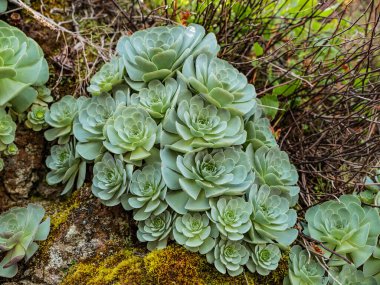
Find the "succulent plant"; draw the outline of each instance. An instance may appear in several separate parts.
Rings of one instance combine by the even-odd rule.
[[[105,140],[104,127],[106,122],[114,113],[118,105],[126,105],[127,95],[123,93],[118,93],[118,96],[115,96],[115,100],[110,94],[103,94],[87,99],[82,103],[77,116],[74,122],[73,131],[75,137],[78,141],[76,148],[79,155],[88,160],[93,160],[100,156],[104,153],[105,149],[103,146],[103,141]]]
[[[230,64],[222,59],[217,58],[210,54],[201,54],[198,56],[189,56],[185,62],[182,71],[182,77],[196,94],[199,94],[209,102],[219,108],[225,109],[236,115],[244,115],[251,112],[255,108],[256,104],[255,98],[256,94],[254,86],[247,83],[247,78]]]
[[[232,276],[237,276],[243,272],[243,266],[247,264],[249,257],[249,252],[245,245],[238,241],[232,241],[221,238],[216,244],[214,249],[206,254],[207,262],[214,264],[217,270],[225,275],[227,273]]]
[[[16,144],[12,143],[6,146],[8,147],[4,150],[4,154],[8,156],[12,156],[18,154],[19,149],[18,148]]]
[[[298,198],[299,189],[296,185],[298,181],[298,174],[295,166],[290,163],[289,158],[286,152],[282,151],[277,147],[270,148],[263,146],[255,151],[253,145],[249,144],[247,148],[247,154],[251,161],[253,169],[256,175],[256,182],[261,185],[268,185],[273,192],[287,198],[290,202],[291,206],[294,206]]]
[[[262,185],[259,189],[257,185],[253,185],[249,192],[247,194],[248,201],[252,204],[253,209],[251,217],[252,226],[248,233],[246,241],[250,243],[256,244],[271,243],[276,242],[282,245],[287,246],[291,244],[296,238],[298,234],[297,230],[290,228],[295,225],[297,216],[295,210],[289,208],[289,202],[287,199],[272,193],[271,189],[266,185]]]
[[[33,86],[41,86],[47,82],[49,75],[48,66],[42,50],[34,40],[26,36],[23,32],[16,28],[11,26],[0,20],[0,66],[1,70],[0,75],[0,106],[10,105],[16,112],[21,113],[27,110],[32,103],[37,99],[37,92]]]
[[[53,96],[51,96],[51,90],[45,86],[43,85],[35,87],[35,88],[37,92],[38,93],[36,102],[34,103],[37,103],[41,105],[46,105],[49,103],[53,102],[54,100]]]
[[[354,265],[344,264],[346,265],[343,265],[340,271],[335,270],[331,270],[332,276],[330,276],[330,280],[329,284],[332,285],[343,285],[341,284],[348,285],[376,285],[378,284],[374,277],[370,276],[365,276],[363,272],[362,271],[357,269]]]
[[[271,244],[260,244],[256,245],[250,245],[251,250],[249,262],[247,263],[247,267],[252,273],[256,272],[263,276],[267,275],[272,271],[276,269],[281,258],[281,252],[278,246]]]
[[[162,177],[160,163],[153,163],[135,171],[133,173],[129,189],[129,193],[124,195],[121,199],[123,207],[127,210],[134,210],[134,219],[138,221],[146,220],[152,214],[157,216],[167,209],[168,206],[165,200],[167,189],[166,185]]]
[[[323,285],[327,284],[328,278],[324,278],[325,272],[324,268],[305,250],[302,250],[301,246],[296,245],[291,248],[289,264],[288,276],[286,276],[282,285]]]
[[[35,131],[40,131],[47,126],[46,122],[45,121],[45,115],[48,110],[49,110],[47,106],[42,106],[38,104],[33,104],[31,109],[28,113],[27,116],[27,120],[25,121],[25,125],[29,128],[34,130]]]
[[[276,147],[277,143],[273,134],[271,130],[270,121],[266,118],[260,118],[256,119],[252,119],[247,122],[245,126],[247,133],[247,143],[251,143],[254,151],[258,150],[261,146],[266,146],[269,148]]]
[[[90,85],[86,90],[94,96],[111,91],[113,87],[119,84],[123,81],[124,71],[124,67],[122,59],[118,57],[113,57],[109,62],[105,63],[97,73],[92,77],[90,81]]]
[[[137,236],[140,242],[147,242],[147,247],[149,250],[160,249],[165,248],[169,239],[171,235],[173,224],[174,219],[175,221],[176,215],[167,210],[158,215],[152,215],[144,221],[139,221],[138,226]]]
[[[109,151],[115,154],[125,154],[124,159],[129,162],[137,163],[151,155],[151,151],[156,141],[157,132],[158,128],[154,120],[149,116],[148,112],[141,108],[133,106],[119,106],[111,117],[108,119],[104,128],[104,133],[107,140],[103,144]]]
[[[114,158],[111,154],[107,152],[103,156],[102,160],[95,163],[93,171],[92,189],[92,193],[101,200],[102,203],[107,206],[114,206],[120,204],[121,200],[121,196],[127,191],[128,185],[131,179],[133,169],[133,165],[125,164],[121,155]]]
[[[363,267],[363,271],[365,276],[373,276],[375,279],[377,283],[375,284],[380,284],[380,240],[378,240],[377,246],[376,246],[372,255],[364,264]]]
[[[180,214],[184,214],[188,211],[204,211],[210,209],[209,198],[218,197],[225,195],[242,195],[251,185],[254,179],[254,176],[250,169],[248,158],[244,152],[238,148],[232,148],[205,150],[198,152],[193,152],[180,156],[167,148],[161,149],[161,155],[163,175],[166,184],[171,191],[168,191],[166,200],[171,207]]]
[[[162,120],[168,110],[168,109],[174,107],[179,97],[183,97],[185,95],[191,96],[188,92],[185,85],[181,86],[174,78],[169,78],[162,83],[158,80],[150,81],[147,87],[142,89],[137,93],[131,94],[131,105],[139,106],[145,109],[150,114],[152,118]]]
[[[8,114],[6,112],[3,108],[0,108],[0,151],[2,151],[6,149],[8,144],[11,144],[14,140],[15,138],[16,124],[12,119],[12,117]]]
[[[76,188],[80,188],[83,184],[85,179],[86,171],[86,162],[81,159],[76,153],[74,145],[72,143],[68,143],[64,145],[56,145],[52,146],[51,150],[51,154],[47,157],[46,162],[47,167],[52,170],[46,175],[46,180],[49,185],[54,185],[62,182],[62,183],[66,184],[61,196],[69,192],[73,189],[76,180]]]
[[[72,96],[68,95],[63,97],[60,101],[56,102],[51,105],[49,110],[45,113],[45,120],[52,128],[45,131],[44,135],[45,135],[46,140],[51,141],[58,139],[58,144],[66,144],[69,140],[73,130],[73,122],[78,113],[78,109],[84,100],[83,96],[79,101]]]
[[[151,81],[155,79],[161,80],[171,76],[178,68],[180,68],[187,57],[192,54],[196,55],[203,52],[209,53],[215,56],[219,50],[216,40],[215,35],[211,33],[206,36],[204,28],[198,25],[191,24],[187,27],[179,26],[168,26],[156,27],[145,30],[138,31],[130,36],[125,36],[120,39],[117,46],[118,53],[122,56],[129,79],[126,79],[132,88],[137,89],[142,86],[142,83]]]
[[[251,227],[250,216],[252,212],[252,204],[246,201],[241,197],[224,197],[217,199],[210,199],[210,205],[211,209],[209,214],[210,218],[216,225],[221,235],[230,240],[237,241],[243,239],[244,235]]]
[[[323,243],[328,248],[335,251],[351,260],[357,268],[365,263],[373,253],[379,237],[380,231],[380,219],[378,210],[374,208],[363,208],[358,197],[354,195],[344,195],[339,198],[339,201],[333,200],[314,206],[308,209],[305,215],[306,223],[304,231],[305,234]],[[344,260],[326,251],[325,256],[329,259],[329,266],[339,266],[346,263]]]
[[[182,100],[178,105],[177,110],[173,109],[169,110],[163,122],[163,130],[160,142],[162,146],[167,146],[176,151],[185,153],[192,151],[198,151],[207,148],[217,148],[243,144],[246,139],[246,132],[244,129],[243,119],[238,116],[232,116],[227,110],[219,109],[212,105],[207,103],[199,96],[195,96],[188,100]]]
[[[50,219],[48,218],[43,222],[42,222],[45,212],[41,206],[33,204],[29,204],[26,208],[14,208],[0,215],[0,254],[4,253],[4,257],[0,264],[0,277],[11,278],[15,276],[18,270],[17,263],[23,259],[27,262],[35,253],[39,247],[36,241],[41,241],[46,240],[50,230]]]
[[[209,220],[208,216],[204,213],[187,213],[187,214],[179,216],[176,218],[173,229],[173,236],[176,241],[187,249],[193,252],[198,252],[202,254],[205,254],[211,251],[215,246],[215,240],[218,236],[218,231],[213,223]]]

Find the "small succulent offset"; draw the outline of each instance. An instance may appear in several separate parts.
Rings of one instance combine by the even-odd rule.
[[[0,107],[4,107],[9,104],[13,110],[19,113],[26,111],[29,107],[37,98],[37,92],[33,87],[43,85],[47,82],[49,74],[48,66],[41,48],[34,40],[26,36],[23,32],[16,28],[11,26],[0,20],[0,95]]]
[[[8,114],[6,112],[3,108],[0,108],[0,151],[6,150],[7,146],[7,145],[11,144],[14,140],[15,138],[16,124],[12,119],[12,117]]]
[[[144,221],[140,221],[138,224],[137,238],[142,242],[147,242],[147,247],[149,250],[160,249],[165,248],[170,237],[172,232],[173,222],[176,216],[171,213],[171,212],[167,210],[162,213],[158,215],[152,215]]]
[[[190,251],[205,254],[211,251],[215,246],[216,239],[219,235],[215,225],[211,222],[206,214],[194,213],[188,213],[184,215],[177,217],[173,229],[173,236],[176,241]]]
[[[115,154],[124,154],[124,159],[129,162],[138,163],[151,155],[151,151],[156,141],[157,132],[158,128],[154,120],[150,117],[148,112],[141,108],[133,106],[119,106],[114,113],[107,121],[104,128],[104,132],[106,140],[103,144],[109,151]]]
[[[0,277],[12,278],[17,274],[18,268],[17,263],[23,259],[27,261],[35,254],[39,247],[36,241],[41,241],[46,240],[50,230],[50,220],[48,217],[43,223],[42,221],[46,212],[40,205],[30,204],[25,208],[14,208],[0,215],[0,254],[5,253],[3,260],[0,263]]]
[[[266,118],[259,118],[257,119],[250,119],[246,124],[245,128],[247,132],[247,143],[251,143],[254,151],[258,150],[261,146],[266,146],[270,148],[278,146],[277,145],[275,138],[271,130],[270,125],[270,121]]]
[[[214,250],[213,250],[206,254],[207,261],[214,264],[217,270],[225,275],[227,273],[232,276],[237,276],[243,272],[243,266],[246,265],[249,259],[249,251],[245,245],[239,241],[232,241],[221,238],[216,244]]]
[[[72,96],[68,95],[63,97],[60,101],[56,102],[51,105],[49,110],[45,114],[45,122],[53,128],[46,130],[44,134],[47,141],[52,141],[58,139],[58,144],[66,144],[69,140],[73,130],[73,122],[77,114],[80,103],[84,100],[77,100]]]
[[[43,85],[41,86],[37,86],[36,88],[37,94],[38,92],[36,103],[40,105],[47,105],[48,103],[52,103],[54,100],[53,96],[51,96],[51,90],[45,86]]]
[[[356,269],[355,265],[352,265],[346,264],[344,265],[343,265],[340,271],[335,270],[331,270],[332,274],[329,284],[334,285],[343,285],[341,284],[348,285],[376,285],[378,284],[375,278],[371,276],[365,276],[363,272],[360,270]]]
[[[16,144],[12,143],[8,145],[7,146],[6,150],[4,150],[4,154],[7,156],[12,156],[18,154],[19,150]]]
[[[277,242],[282,245],[288,246],[295,240],[298,234],[297,230],[290,228],[295,225],[297,217],[295,210],[289,208],[289,203],[287,199],[279,196],[272,193],[271,189],[266,185],[262,185],[259,189],[257,185],[253,185],[247,195],[248,200],[252,205],[253,210],[251,216],[252,226],[248,232],[246,241],[250,243],[257,244],[270,243]]]
[[[215,57],[209,54],[200,54],[198,57],[190,56],[185,61],[182,72],[183,78],[187,81],[189,85],[196,94],[200,94],[210,103],[219,108],[225,109],[234,114],[240,115],[244,115],[251,112],[255,108],[256,104],[255,98],[256,94],[254,86],[247,83],[247,78],[230,64],[223,60]]]
[[[380,232],[380,218],[378,209],[367,207],[363,208],[358,197],[354,195],[344,195],[339,198],[339,201],[333,200],[314,206],[306,211],[305,218],[307,222],[304,231],[305,234],[323,243],[328,248],[346,257],[354,263],[357,268],[365,263],[372,255],[376,247]],[[338,257],[332,256],[330,252],[325,252],[325,256],[330,258],[328,264],[331,266],[338,266],[343,265],[347,262]]]
[[[227,147],[235,145],[240,145],[244,143],[246,139],[246,134],[242,117],[231,115],[228,111],[218,108],[213,105],[207,103],[199,96],[195,96],[190,99],[181,101],[178,106],[177,110],[171,109],[163,122],[163,130],[161,138],[161,145],[167,146],[176,151],[185,153],[192,151],[198,151],[207,148],[216,148]]]
[[[252,166],[255,173],[258,184],[263,185],[268,185],[272,191],[285,197],[289,200],[292,206],[295,204],[300,187],[296,186],[298,179],[298,174],[295,166],[290,163],[289,158],[286,152],[282,151],[277,147],[270,148],[263,146],[255,151],[253,146],[251,143],[247,148],[247,152],[248,156],[251,160]]]
[[[198,152],[192,152],[188,153],[183,156],[179,156],[168,148],[164,148],[161,152],[161,158],[163,166],[163,176],[166,184],[171,191],[168,191],[166,199],[169,205],[178,213],[184,214],[188,211],[205,211],[210,209],[209,199],[226,195],[242,195],[250,187],[255,177],[250,169],[248,158],[244,152],[238,148],[230,148],[210,150],[205,150]]]
[[[120,155],[114,158],[111,154],[107,152],[104,155],[101,161],[95,163],[93,171],[92,189],[92,193],[101,200],[102,203],[107,206],[115,206],[121,203],[121,196],[127,191],[128,185],[131,179],[133,169],[133,165],[124,163],[123,159]]]
[[[49,185],[54,185],[62,182],[62,183],[66,184],[64,189],[61,194],[61,196],[71,191],[74,187],[75,180],[76,182],[76,188],[80,188],[83,184],[85,179],[86,171],[86,162],[78,156],[72,143],[68,143],[64,145],[54,145],[51,149],[51,154],[47,157],[46,162],[47,167],[52,170],[46,175],[46,180]]]
[[[210,213],[210,218],[216,225],[221,235],[233,241],[243,240],[244,235],[252,227],[251,223],[250,216],[252,212],[252,204],[246,201],[241,197],[235,197],[227,198],[223,197],[215,201],[214,199],[210,200],[210,204],[211,208]]]
[[[260,244],[255,246],[249,245],[252,250],[250,254],[250,258],[247,264],[247,268],[253,273],[256,272],[264,276],[268,275],[272,271],[276,269],[281,258],[281,252],[278,246],[271,244]]]
[[[302,250],[300,246],[296,245],[291,248],[289,264],[288,276],[286,276],[284,280],[283,285],[306,285],[304,284],[313,285],[324,285],[328,283],[328,278],[324,277],[325,273],[324,269],[306,250]]]
[[[135,93],[131,95],[131,105],[141,106],[143,108],[149,113],[152,118],[160,120],[164,118],[167,111],[171,107],[175,106],[177,100],[181,93],[186,91],[181,89],[180,85],[176,80],[172,78],[168,78],[163,84],[158,80],[150,81],[147,87],[140,90],[139,93]]]
[[[90,81],[90,85],[86,90],[94,96],[111,91],[113,87],[119,84],[123,81],[124,71],[124,67],[122,59],[118,57],[113,57],[109,62],[105,63],[97,73],[92,77]]]
[[[104,94],[90,98],[85,99],[82,103],[74,122],[73,131],[75,137],[78,142],[76,146],[76,149],[79,155],[88,160],[93,160],[100,156],[104,153],[105,149],[103,146],[103,142],[105,139],[104,126],[107,121],[114,113],[118,105],[126,105],[127,96],[124,92],[116,93],[115,100],[110,94]]]
[[[215,35],[211,33],[205,36],[205,29],[201,26],[192,24],[187,27],[179,26],[156,27],[136,32],[130,36],[125,36],[120,39],[117,46],[118,53],[122,56],[128,76],[127,80],[132,88],[137,89],[142,86],[142,83],[146,83],[155,79],[161,80],[173,75],[177,69],[181,67],[184,61],[192,54],[196,55],[201,53],[206,52],[215,56],[220,48],[216,41]]]
[[[48,107],[39,105],[40,104],[33,104],[31,109],[28,113],[27,116],[27,120],[25,121],[25,125],[29,128],[34,130],[35,131],[40,131],[47,126],[46,122],[45,121],[45,115],[48,110],[49,110]]]
[[[166,185],[162,177],[160,163],[154,163],[143,168],[135,171],[132,176],[129,189],[129,193],[122,196],[121,200],[123,207],[127,210],[134,210],[134,219],[138,221],[146,220],[151,215],[158,215],[165,211],[168,206],[165,200],[167,189]]]

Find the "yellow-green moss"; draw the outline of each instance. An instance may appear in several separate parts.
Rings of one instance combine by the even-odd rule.
[[[205,257],[195,253],[192,253],[177,245],[171,245],[162,250],[156,250],[144,256],[135,252],[131,249],[122,250],[102,260],[99,256],[91,261],[74,265],[68,272],[61,285],[69,285],[73,284],[80,285],[108,285],[115,284],[119,285],[130,284],[157,284],[204,285],[244,285],[248,284],[253,285],[280,285],[287,271],[287,258],[282,259],[277,270],[268,276],[259,276],[256,274],[246,273],[236,277],[232,277],[221,274],[211,265],[207,263]]]
[[[98,257],[91,262],[87,263],[80,263],[76,265],[70,270],[62,284],[91,285],[106,285],[143,284],[144,272],[143,260],[141,257],[135,256],[131,250],[123,250],[107,258],[100,262],[97,262],[96,259],[101,259]]]

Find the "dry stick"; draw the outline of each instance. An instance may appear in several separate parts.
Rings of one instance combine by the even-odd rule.
[[[337,256],[345,261],[349,264],[352,264],[352,262],[345,257],[335,251],[330,249],[325,246],[324,246],[322,242],[315,239],[304,234],[300,231],[299,230],[299,235],[316,243],[324,249],[333,254]]]
[[[99,46],[93,43],[82,36],[81,35],[71,31],[59,25],[51,19],[47,17],[36,11],[21,1],[19,0],[10,0],[8,1],[14,4],[15,4],[31,13],[32,15],[35,19],[51,29],[57,31],[61,31],[65,33],[69,34],[80,41],[80,42],[85,43],[91,46],[96,49],[103,58],[106,58],[102,52],[102,47]]]

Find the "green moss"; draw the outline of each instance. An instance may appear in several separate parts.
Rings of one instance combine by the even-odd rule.
[[[71,284],[84,285],[139,284],[170,284],[193,285],[197,284],[220,285],[243,285],[248,284],[252,285],[256,284],[265,285],[280,285],[287,272],[287,258],[281,260],[279,267],[276,271],[267,276],[259,276],[248,272],[236,277],[232,277],[219,273],[212,265],[208,264],[204,256],[190,252],[178,245],[171,245],[166,248],[161,250],[157,250],[144,255],[130,248],[122,250],[102,260],[99,256],[89,261],[76,264],[69,270],[61,285],[67,285]]]

